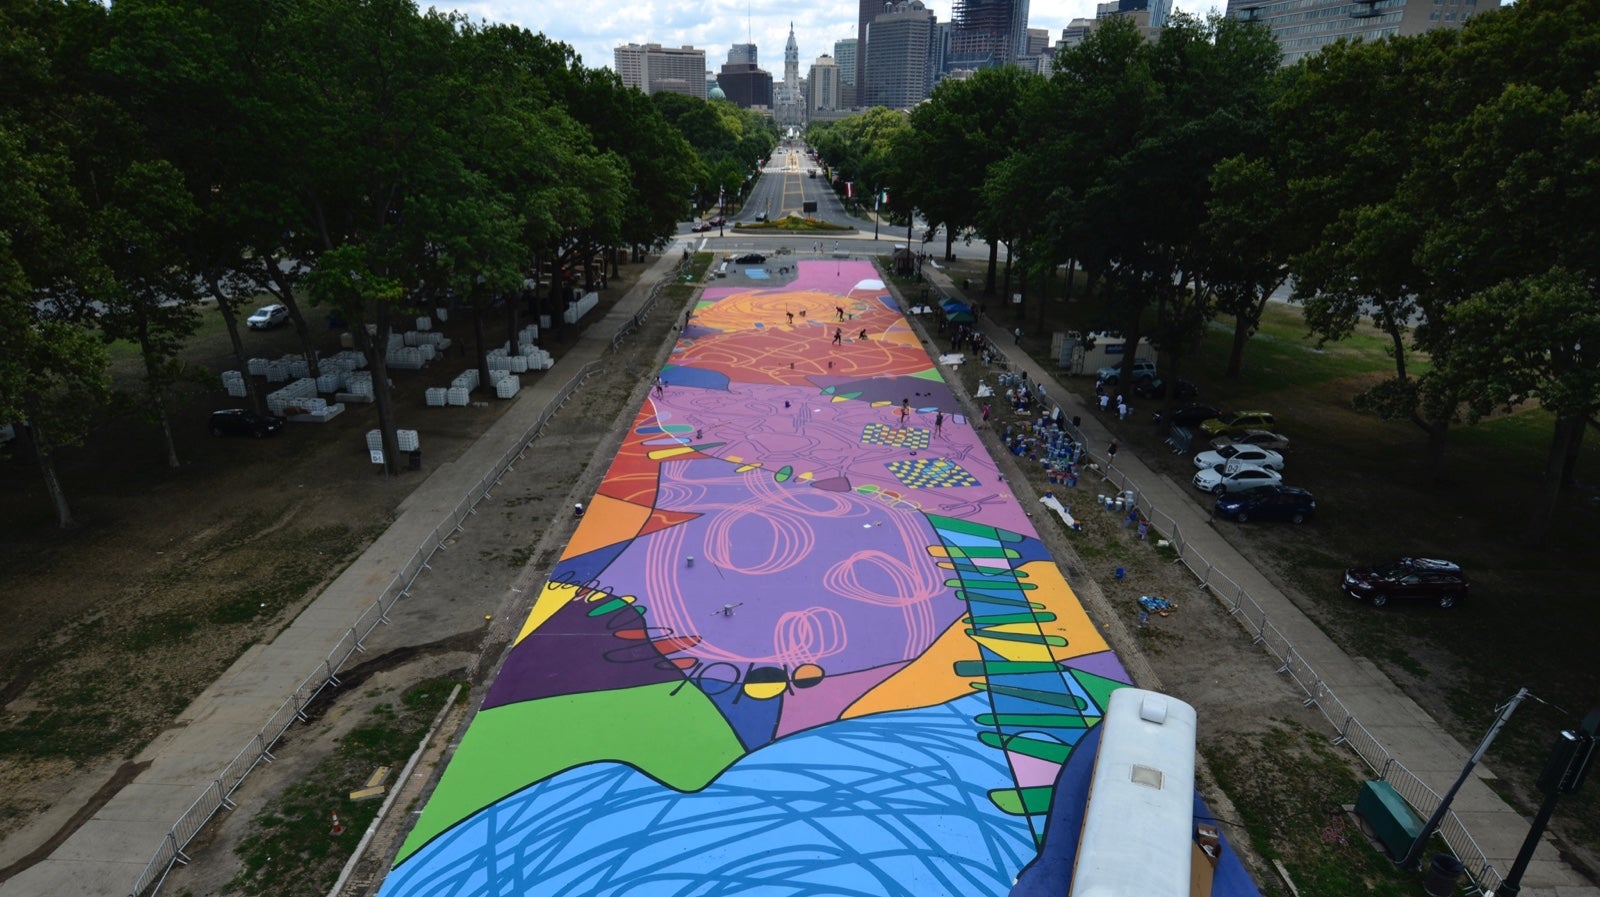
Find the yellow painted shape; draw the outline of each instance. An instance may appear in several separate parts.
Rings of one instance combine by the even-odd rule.
[[[875,408],[886,406],[893,403],[888,400],[881,400],[870,403],[870,407]]]
[[[740,463],[743,461],[742,456],[737,456],[729,455],[724,457],[724,460],[734,463]]]
[[[578,594],[578,589],[572,585],[546,583],[535,601],[514,642],[518,643],[545,623],[563,606],[573,599]]]
[[[1025,630],[1060,636],[1068,641],[1064,647],[1036,646],[1007,643],[1013,649],[1032,649],[1028,657],[1051,656],[1058,660],[1065,660],[1108,650],[1109,646],[1090,620],[1081,603],[1053,562],[1040,560],[1026,563],[1019,569],[1036,588],[1027,591],[1027,600],[1044,605],[1041,611],[1056,614],[1056,620]],[[1006,651],[998,642],[991,646],[998,651]]]
[[[649,452],[647,456],[650,460],[659,461],[668,459],[686,454],[692,453],[696,451],[693,447],[685,446],[674,447],[654,450]]]
[[[811,472],[805,472],[798,475],[798,479],[809,480],[814,479],[814,474]]]
[[[830,400],[834,403],[838,403],[850,401],[853,399],[849,396],[835,396]]]
[[[756,463],[744,464],[736,469],[736,472],[742,473],[761,468],[763,465],[758,462]]]

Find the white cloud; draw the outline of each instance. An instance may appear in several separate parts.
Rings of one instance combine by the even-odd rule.
[[[829,0],[803,5],[765,0],[645,0],[617,5],[571,0],[488,0],[466,3],[444,1],[438,8],[459,11],[473,20],[516,24],[572,46],[588,67],[611,67],[616,46],[628,43],[657,43],[667,46],[690,45],[706,51],[708,69],[719,70],[733,43],[756,42],[760,66],[781,79],[784,66],[784,52],[791,21],[796,35],[801,77],[820,54],[832,54],[834,41],[856,36],[858,5],[854,0]],[[1073,17],[1093,17],[1096,0],[1031,0],[1029,27],[1049,29],[1053,41]],[[1222,0],[1179,0],[1174,7],[1199,16]],[[942,22],[950,20],[950,0],[924,0]]]

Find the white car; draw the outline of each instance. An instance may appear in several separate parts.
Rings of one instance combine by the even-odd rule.
[[[1289,438],[1281,434],[1266,430],[1252,429],[1239,434],[1220,437],[1211,441],[1212,447],[1218,449],[1228,445],[1237,445],[1241,446],[1250,445],[1281,452],[1289,448]]]
[[[1195,467],[1201,469],[1213,468],[1235,462],[1257,466],[1279,471],[1284,468],[1284,458],[1280,453],[1260,447],[1247,445],[1228,445],[1215,450],[1198,454],[1193,458]]]
[[[247,325],[250,329],[257,330],[269,329],[285,323],[289,320],[289,311],[285,305],[275,304],[260,308],[247,318]]]
[[[1282,476],[1278,472],[1261,467],[1236,463],[1216,468],[1202,469],[1195,474],[1192,483],[1201,491],[1219,495],[1229,493],[1245,491],[1269,485],[1282,485]]]

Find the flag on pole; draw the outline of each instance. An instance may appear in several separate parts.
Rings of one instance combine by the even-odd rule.
[[[847,193],[847,198],[853,198],[853,181],[846,181]]]
[[[887,190],[883,190],[880,197],[882,205],[887,205],[889,202],[889,195]]]

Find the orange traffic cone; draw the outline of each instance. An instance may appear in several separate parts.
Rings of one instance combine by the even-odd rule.
[[[332,825],[330,834],[336,836],[342,834],[345,828],[340,821],[336,811],[331,814],[332,818]]]

